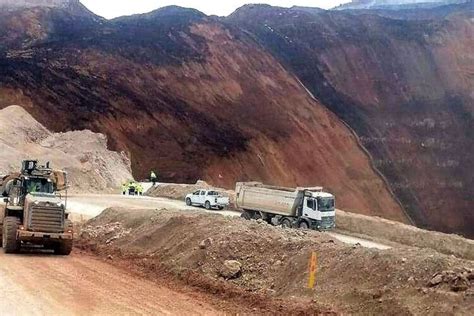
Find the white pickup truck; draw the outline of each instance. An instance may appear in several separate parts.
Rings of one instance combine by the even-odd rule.
[[[213,208],[216,208],[220,210],[224,209],[225,207],[229,205],[230,201],[229,197],[222,196],[219,192],[212,190],[199,190],[187,195],[185,199],[186,205],[190,206],[194,205],[203,206],[209,210]]]

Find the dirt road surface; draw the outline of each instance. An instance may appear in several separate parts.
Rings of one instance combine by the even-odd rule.
[[[175,210],[188,211],[199,211],[235,217],[241,214],[235,211],[216,211],[214,210],[208,211],[202,208],[188,206],[182,201],[163,198],[114,195],[74,195],[69,198],[68,205],[68,210],[71,212],[73,220],[77,220],[81,221],[90,219],[100,214],[105,209],[111,207],[126,207],[132,209],[156,209],[167,208]],[[352,245],[359,244],[364,247],[382,250],[390,249],[392,247],[380,243],[344,234],[333,232],[328,233],[340,241]]]
[[[35,254],[7,255],[0,252],[0,315],[122,315],[193,314],[208,315],[217,314],[216,310],[206,303],[140,278],[133,277],[118,269],[106,263],[78,254],[67,257],[59,257],[51,255]]]

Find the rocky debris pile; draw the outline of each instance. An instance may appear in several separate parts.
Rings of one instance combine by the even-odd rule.
[[[430,281],[429,280],[428,286],[433,287],[439,287],[448,286],[450,290],[455,292],[472,291],[474,280],[474,270],[466,268],[462,268],[457,270],[449,270],[441,272],[434,274]]]
[[[214,292],[232,288],[273,298],[295,301],[316,302],[326,302],[329,306],[350,314],[422,314],[429,310],[449,313],[452,306],[457,306],[459,314],[468,314],[469,308],[468,291],[431,291],[425,286],[437,271],[457,271],[461,267],[472,270],[474,266],[472,262],[437,253],[429,249],[409,248],[395,248],[383,251],[358,246],[354,247],[335,241],[330,235],[314,231],[305,231],[271,226],[263,221],[246,221],[242,219],[189,211],[185,213],[167,210],[143,210],[109,209],[87,223],[87,227],[98,227],[96,238],[82,238],[78,245],[84,249],[91,249],[102,257],[113,256],[115,262],[125,261],[127,266],[153,278],[158,268],[171,272],[191,283]],[[316,252],[318,258],[316,287],[314,291],[307,291],[308,265],[312,252]],[[107,223],[119,228],[118,222],[124,230],[130,230],[128,234],[114,240],[113,244],[107,243],[112,236],[107,234]],[[469,278],[464,269],[460,275]],[[450,278],[447,273],[446,282],[451,283]],[[452,284],[462,284],[454,279]]]
[[[235,198],[235,191],[231,190],[227,190],[222,188],[217,188],[213,186],[202,180],[198,180],[195,184],[169,184],[163,183],[151,188],[147,193],[147,195],[155,197],[163,197],[167,198],[180,200],[184,200],[186,195],[193,192],[197,190],[203,189],[207,190],[212,189],[217,191],[224,195],[229,197],[232,205],[234,204]]]
[[[107,136],[86,130],[82,131],[73,131],[65,133],[51,133],[22,108],[18,106],[11,106],[0,111],[0,174],[6,174],[19,170],[22,159],[38,159],[43,162],[50,161],[55,169],[62,169],[68,172],[68,178],[73,192],[87,192],[110,191],[120,187],[122,182],[132,178],[130,161],[125,154],[111,151],[107,149]]]
[[[105,238],[105,244],[108,245],[112,243],[116,240],[124,237],[129,235],[132,229],[127,229],[123,227],[122,223],[118,222],[113,223],[107,224],[100,226],[87,226],[82,229],[80,234],[81,238],[92,239],[99,238],[97,237]]]

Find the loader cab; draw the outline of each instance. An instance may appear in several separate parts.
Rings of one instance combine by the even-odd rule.
[[[24,181],[24,187],[26,194],[42,193],[45,194],[53,194],[54,192],[54,186],[51,180],[47,178],[25,178]]]

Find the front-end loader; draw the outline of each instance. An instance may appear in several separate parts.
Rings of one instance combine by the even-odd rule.
[[[13,173],[0,179],[0,194],[2,195],[4,204],[0,208],[0,242],[5,253],[17,253],[24,246],[41,246],[45,249],[53,249],[55,254],[67,255],[71,253],[73,245],[73,226],[66,211],[67,197],[67,172],[50,169],[49,163],[43,166],[38,164],[37,160],[24,160],[20,173]]]

